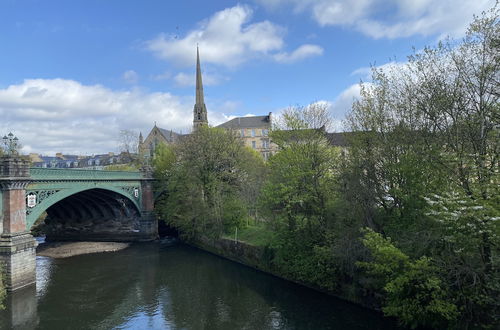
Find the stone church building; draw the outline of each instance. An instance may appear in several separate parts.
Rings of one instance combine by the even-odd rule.
[[[263,116],[237,117],[217,126],[223,128],[235,131],[243,140],[245,145],[258,151],[267,160],[271,153],[275,151],[276,147],[270,140],[268,136],[272,122],[272,112],[267,115]],[[188,134],[180,134],[173,131],[158,127],[156,123],[150,132],[144,140],[141,132],[139,138],[139,154],[147,158],[153,157],[156,146],[161,143],[170,144],[175,144]],[[196,97],[193,112],[193,131],[204,125],[208,125],[208,119],[206,106],[204,100],[203,88],[199,54],[199,51],[197,47],[196,78]]]

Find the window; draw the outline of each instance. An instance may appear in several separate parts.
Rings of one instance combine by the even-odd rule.
[[[269,148],[269,140],[262,140],[262,148],[266,149]]]
[[[252,141],[252,148],[254,148],[255,150],[256,146],[256,141]]]
[[[268,129],[262,129],[262,135],[264,136],[268,136]]]
[[[241,137],[244,137],[245,135],[245,130],[243,129],[241,129]]]
[[[256,133],[255,135],[255,129],[252,129],[251,132],[251,136],[254,137],[255,137]]]

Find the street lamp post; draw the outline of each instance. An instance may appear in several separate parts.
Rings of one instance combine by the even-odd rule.
[[[4,136],[2,140],[3,142],[3,148],[5,153],[9,156],[19,155],[17,150],[19,146],[19,139],[16,137],[11,133],[7,134],[9,135]]]

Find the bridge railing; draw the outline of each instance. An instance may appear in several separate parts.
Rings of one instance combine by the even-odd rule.
[[[74,180],[72,179],[81,180],[138,180],[143,178],[142,172],[136,171],[113,171],[99,170],[77,169],[64,169],[30,168],[30,172],[32,180]]]

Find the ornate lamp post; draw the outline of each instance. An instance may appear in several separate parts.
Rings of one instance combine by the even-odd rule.
[[[18,154],[17,150],[19,146],[19,139],[16,137],[11,133],[7,134],[9,135],[3,137],[3,148],[6,154],[10,156],[13,156]]]

